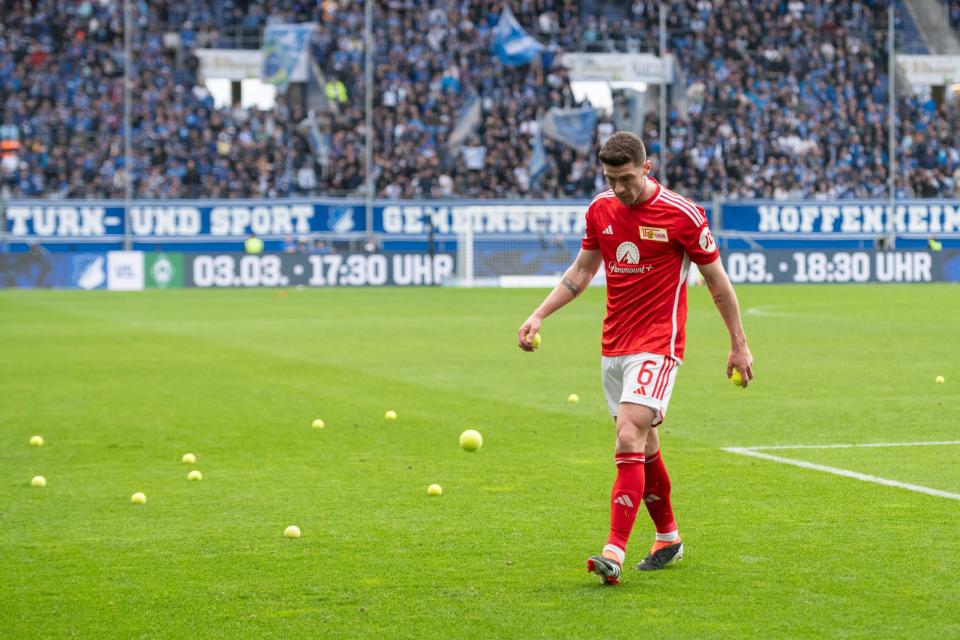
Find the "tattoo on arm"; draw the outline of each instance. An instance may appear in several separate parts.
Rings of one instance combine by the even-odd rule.
[[[575,298],[581,291],[581,290],[575,283],[568,279],[565,276],[562,280],[562,285],[568,289]]]

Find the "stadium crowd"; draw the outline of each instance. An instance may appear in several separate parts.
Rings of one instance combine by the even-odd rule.
[[[960,0],[951,0],[948,2],[949,18],[951,24],[956,30],[960,31]]]
[[[140,0],[134,3],[133,187],[136,197],[275,197],[306,194],[359,192],[364,184],[363,3],[349,0],[227,0]],[[837,198],[885,196],[887,155],[886,0],[857,0],[841,3],[824,0],[672,0],[668,17],[668,43],[682,71],[668,116],[667,165],[664,178],[671,187],[700,197]],[[547,139],[548,170],[535,180],[529,170],[538,116],[551,107],[577,106],[562,59],[563,51],[655,50],[658,39],[658,1],[638,0],[583,17],[577,0],[518,0],[511,5],[519,22],[546,47],[543,64],[504,67],[490,51],[491,36],[501,1],[459,2],[388,0],[375,6],[375,191],[381,197],[588,197],[604,187],[594,158]],[[89,0],[74,2],[0,0],[0,125],[16,127],[18,148],[0,162],[0,188],[6,196],[123,197],[127,167],[123,167],[123,3]],[[328,96],[337,108],[318,116],[323,153],[308,145],[304,108],[281,97],[272,111],[215,106],[200,77],[193,47],[238,46],[257,41],[267,20],[319,22],[310,50],[328,81]],[[898,98],[898,196],[960,196],[960,119],[945,105],[904,96]],[[451,132],[476,94],[482,111],[472,135],[456,148],[446,144]],[[660,148],[657,112],[648,110],[644,135],[654,161]],[[613,128],[610,118],[601,118],[594,144],[598,147]]]

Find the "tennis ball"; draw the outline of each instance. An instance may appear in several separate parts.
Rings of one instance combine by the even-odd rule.
[[[288,538],[301,538],[301,532],[299,528],[295,525],[289,525],[284,531],[284,536]]]
[[[41,435],[36,435],[30,438],[30,445],[35,446],[44,446],[44,439]]]
[[[482,435],[478,431],[471,429],[462,432],[459,438],[459,443],[462,449],[469,452],[473,452],[476,451],[482,447],[483,441]]]
[[[388,410],[385,414],[385,419],[388,420],[395,420],[397,419],[397,415],[396,411],[392,410]]]
[[[244,249],[247,254],[262,254],[264,247],[264,242],[260,238],[254,237],[250,237],[245,240],[244,245]]]
[[[938,375],[935,379],[935,383],[940,384],[944,384],[945,380],[944,376],[940,375]]]
[[[542,341],[541,336],[538,331],[533,337],[532,341],[532,345],[534,349],[539,349],[540,346]]]
[[[202,480],[202,473],[198,470],[193,470],[189,472],[187,478],[191,481],[198,481]]]
[[[46,487],[46,481],[45,477],[41,476],[34,476],[31,481],[31,485],[34,487]]]
[[[441,486],[437,484],[431,484],[427,489],[427,494],[430,496],[437,496],[442,495],[443,490]]]
[[[316,429],[321,429],[325,427],[325,424],[323,420],[318,418],[319,419],[315,419],[312,423],[312,427]]]
[[[730,380],[733,385],[739,387],[743,387],[743,379],[738,369],[734,368],[731,377],[730,375]]]
[[[146,500],[145,494],[141,492],[135,492],[131,497],[131,502],[134,504],[145,504]]]
[[[191,453],[185,453],[181,459],[182,463],[191,464],[196,463],[196,456]]]
[[[579,402],[579,397],[577,394],[573,393],[568,396],[568,403],[575,404]]]

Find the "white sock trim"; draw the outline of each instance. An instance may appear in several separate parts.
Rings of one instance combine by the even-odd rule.
[[[674,531],[666,533],[656,533],[656,541],[662,541],[673,542],[679,539],[679,535],[678,530],[674,530]]]
[[[625,551],[616,546],[611,544],[608,544],[604,546],[602,551],[605,552],[610,551],[617,555],[619,559],[621,565],[623,565],[625,558]]]

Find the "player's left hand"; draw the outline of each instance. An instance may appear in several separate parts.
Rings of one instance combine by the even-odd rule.
[[[740,372],[742,379],[742,385],[745,389],[754,376],[752,366],[753,362],[751,353],[747,345],[743,344],[742,346],[733,348],[728,357],[726,372],[728,379],[732,376],[734,367]]]

